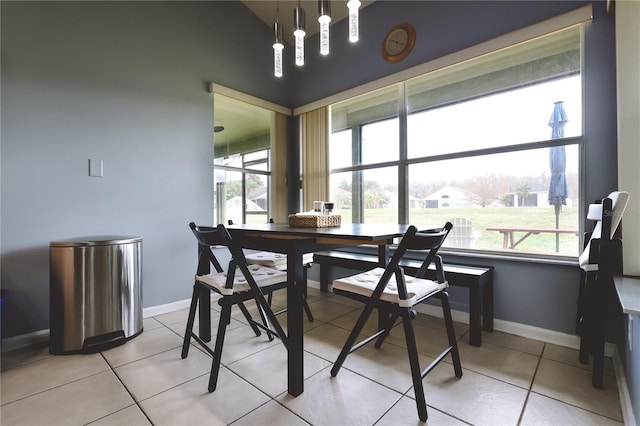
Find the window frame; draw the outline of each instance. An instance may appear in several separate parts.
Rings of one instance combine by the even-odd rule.
[[[330,176],[341,173],[361,172],[388,167],[398,167],[398,223],[409,223],[409,213],[410,203],[408,170],[411,165],[447,160],[469,158],[489,155],[541,149],[559,146],[578,146],[578,189],[578,229],[584,229],[581,210],[584,199],[584,142],[585,138],[584,131],[578,136],[519,143],[425,156],[408,158],[408,116],[423,110],[409,111],[407,99],[407,80],[394,83],[390,86],[398,86],[398,115],[394,117],[382,116],[376,119],[368,119],[361,122],[350,122],[338,128],[329,130],[331,134],[348,131],[352,133],[352,149],[362,149],[362,128],[369,124],[394,118],[399,120],[400,159],[375,163],[359,164],[333,168],[329,172]],[[525,251],[512,252],[486,249],[471,249],[447,248],[455,253],[481,253],[509,257],[518,257],[548,259],[573,259],[577,258],[582,239],[581,232],[578,232],[578,241],[575,255],[562,255],[551,253],[529,253]],[[352,221],[364,223],[362,199],[363,195],[352,192]],[[582,80],[582,64],[578,70],[567,74],[549,77],[549,82],[573,75],[579,75]],[[493,95],[514,90],[514,87],[507,87],[485,94]],[[580,49],[582,57],[584,31],[580,26]],[[583,86],[581,98],[583,118],[585,109],[584,88]],[[443,106],[438,105],[425,108],[424,111]],[[463,102],[474,98],[473,97],[459,99]],[[360,199],[360,204],[356,205],[356,199]],[[532,84],[546,82],[542,80]]]

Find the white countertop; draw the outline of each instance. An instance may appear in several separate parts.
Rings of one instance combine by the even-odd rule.
[[[615,276],[614,281],[615,285],[624,313],[634,315],[640,315],[640,277],[620,276]]]

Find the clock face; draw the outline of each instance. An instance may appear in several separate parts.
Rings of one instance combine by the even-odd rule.
[[[408,32],[404,29],[396,29],[390,33],[386,40],[386,50],[389,55],[397,55],[403,51],[407,45],[408,39]]]
[[[382,44],[382,55],[385,60],[390,63],[395,63],[400,61],[407,57],[413,48],[415,43],[416,35],[415,30],[411,24],[403,23],[392,28],[385,37]]]

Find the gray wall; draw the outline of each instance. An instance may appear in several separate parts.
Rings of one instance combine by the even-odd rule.
[[[285,81],[275,81],[271,71],[271,41],[269,28],[238,2],[1,2],[2,70],[1,189],[1,238],[2,288],[10,291],[3,309],[2,338],[49,328],[49,241],[89,235],[122,234],[143,237],[143,307],[161,305],[190,297],[191,283],[188,277],[194,272],[195,244],[187,226],[190,220],[210,224],[213,218],[212,149],[213,101],[206,86],[210,80],[284,104]],[[88,158],[104,160],[104,178],[88,177]]]

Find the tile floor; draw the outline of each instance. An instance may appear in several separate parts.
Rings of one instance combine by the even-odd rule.
[[[180,359],[180,347],[187,316],[186,309],[145,319],[144,332],[124,345],[97,354],[50,356],[46,346],[2,354],[0,424],[5,425],[55,425],[59,424],[124,425],[307,425],[406,425],[418,423],[402,330],[397,327],[381,350],[366,347],[350,356],[337,377],[331,378],[329,371],[359,311],[358,305],[340,297],[310,288],[309,302],[316,319],[305,323],[305,392],[295,399],[286,393],[286,352],[278,341],[270,342],[263,336],[255,337],[237,312],[227,335],[217,392],[207,393],[210,358],[194,344],[187,359]],[[606,425],[622,424],[622,416],[613,369],[609,362],[603,390],[591,388],[589,367],[579,364],[576,350],[498,332],[484,333],[482,347],[469,346],[466,324],[456,323],[464,374],[461,379],[455,378],[449,357],[424,379],[430,425]],[[423,369],[446,340],[441,319],[419,314],[415,321]],[[283,305],[282,294],[274,303]]]

